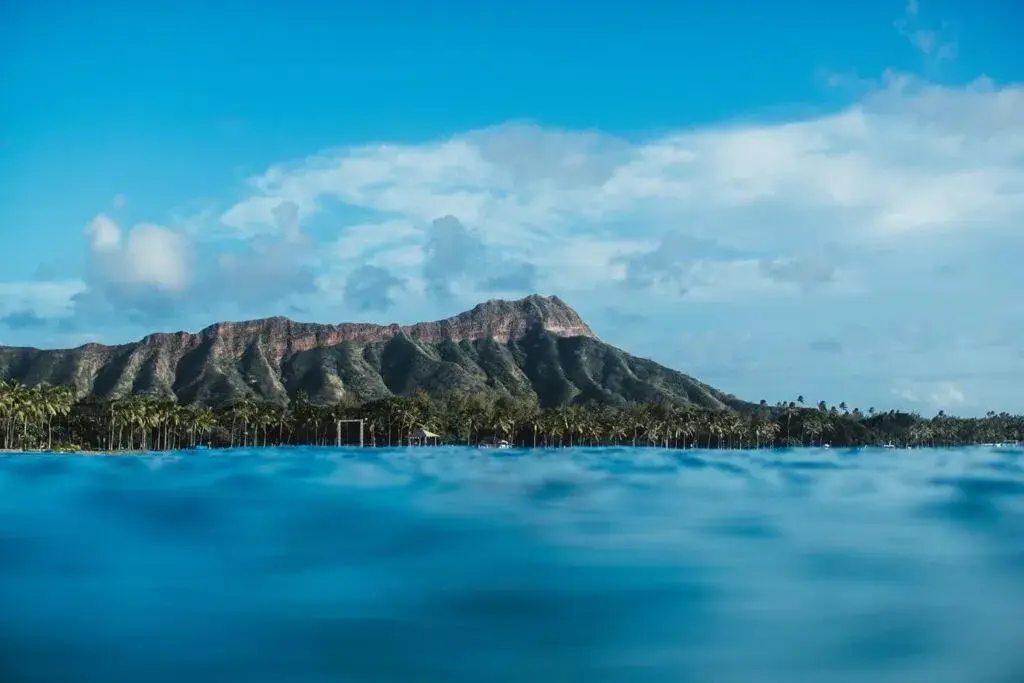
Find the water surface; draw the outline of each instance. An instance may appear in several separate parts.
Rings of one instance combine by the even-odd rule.
[[[407,683],[714,682],[799,683],[1011,683],[1024,678],[1024,458],[1018,449],[882,451],[796,450],[774,453],[621,449],[571,449],[526,452],[443,449],[266,449],[117,457],[23,455],[0,458],[0,680],[84,682]]]

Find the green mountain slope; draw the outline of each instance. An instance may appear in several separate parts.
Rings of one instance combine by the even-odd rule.
[[[135,394],[175,397],[182,401],[219,404],[249,396],[283,403],[303,391],[315,402],[328,403],[346,399],[364,401],[421,390],[435,397],[460,392],[498,392],[537,400],[543,406],[590,402],[617,405],[633,402],[693,404],[709,408],[743,408],[749,405],[683,374],[601,342],[572,309],[555,297],[532,296],[516,301],[491,301],[447,320],[404,327],[355,324],[315,325],[278,318],[240,323],[220,323],[197,333],[153,334],[136,343],[117,346],[89,345],[64,351],[0,347],[0,377],[26,384],[75,385],[80,395],[106,399]]]

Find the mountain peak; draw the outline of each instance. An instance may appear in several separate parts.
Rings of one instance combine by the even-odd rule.
[[[518,338],[533,330],[543,330],[562,336],[596,336],[575,310],[558,297],[533,294],[516,300],[492,299],[477,305],[472,309],[441,322],[448,323],[463,323],[471,321],[479,325],[479,336],[490,337],[500,341]]]

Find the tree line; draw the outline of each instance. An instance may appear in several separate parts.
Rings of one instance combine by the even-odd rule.
[[[337,422],[341,420],[360,420],[365,446],[406,446],[415,430],[424,428],[439,435],[441,444],[476,444],[501,438],[518,447],[559,447],[616,445],[682,448],[765,448],[795,446],[954,446],[1024,440],[1024,416],[990,412],[982,418],[952,417],[941,412],[931,418],[908,412],[849,409],[846,404],[806,406],[803,397],[770,405],[763,401],[749,413],[659,404],[601,405],[572,405],[542,408],[534,401],[497,394],[454,395],[438,399],[421,392],[365,402],[345,401],[331,405],[314,404],[304,393],[284,405],[247,398],[217,407],[182,403],[162,397],[133,396],[110,401],[78,399],[72,387],[28,386],[0,381],[0,433],[6,450],[175,450],[203,445],[210,447],[358,444],[360,423]]]

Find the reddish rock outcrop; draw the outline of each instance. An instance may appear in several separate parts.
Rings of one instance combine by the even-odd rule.
[[[563,337],[583,336],[596,337],[591,329],[570,306],[557,297],[531,296],[514,301],[490,300],[460,314],[443,320],[403,326],[396,324],[384,325],[360,323],[323,324],[298,322],[282,317],[236,322],[220,322],[195,333],[182,332],[150,334],[137,343],[148,348],[158,347],[170,356],[180,356],[206,343],[212,343],[216,356],[239,357],[255,338],[279,361],[297,352],[335,345],[346,341],[364,343],[384,341],[402,333],[416,339],[428,342],[473,340],[490,338],[502,342],[521,338],[534,330],[544,330]],[[87,348],[102,355],[104,350],[116,348],[91,343]]]
[[[296,352],[335,345],[347,341],[365,344],[387,340],[401,333],[426,342],[475,340],[490,338],[500,342],[518,339],[535,330],[544,330],[563,337],[583,336],[596,338],[591,329],[570,306],[556,296],[547,297],[534,294],[519,300],[492,300],[479,304],[472,309],[443,320],[417,323],[412,325],[356,323],[325,324],[297,322],[283,317],[234,322],[219,322],[196,333],[181,332],[149,334],[138,342],[114,346],[92,343],[74,349],[92,357],[103,358],[131,347],[155,351],[173,357],[179,357],[203,345],[212,344],[215,355],[236,358],[255,340],[279,360]],[[55,350],[46,352],[59,354],[69,350]],[[37,349],[23,349],[33,352]]]

